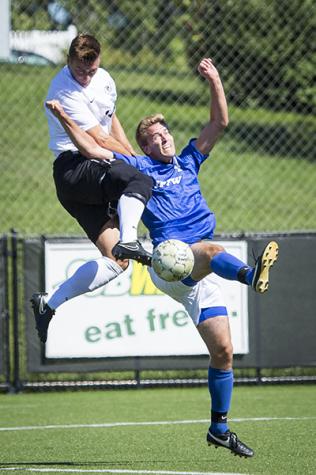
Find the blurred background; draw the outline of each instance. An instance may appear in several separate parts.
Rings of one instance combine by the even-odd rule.
[[[229,105],[230,125],[200,173],[202,190],[217,218],[217,233],[307,231],[316,230],[316,178],[315,155],[316,119],[314,114],[316,101],[315,73],[316,69],[315,40],[315,3],[311,0],[144,0],[1,0],[0,91],[1,106],[0,125],[0,232],[7,232],[13,228],[24,234],[41,234],[84,235],[79,227],[62,208],[56,198],[51,172],[53,158],[48,148],[48,133],[43,103],[51,79],[65,63],[67,50],[72,39],[79,32],[94,34],[102,44],[102,64],[115,79],[118,91],[117,114],[135,147],[134,133],[137,123],[144,115],[161,112],[166,116],[175,137],[178,152],[208,119],[209,93],[207,84],[199,78],[196,69],[201,58],[205,56],[212,58],[222,77]]]
[[[68,48],[73,38],[80,32],[95,35],[102,45],[102,65],[115,79],[118,93],[117,114],[130,140],[137,150],[134,134],[137,124],[144,115],[162,112],[170,125],[179,152],[209,119],[209,86],[198,75],[197,66],[203,57],[212,58],[222,78],[229,106],[230,123],[223,136],[202,168],[199,177],[204,196],[217,218],[217,235],[227,239],[248,239],[248,262],[252,259],[251,250],[260,251],[268,235],[273,235],[280,245],[280,258],[274,273],[272,291],[259,300],[253,292],[249,292],[249,354],[234,360],[240,380],[260,382],[266,378],[298,374],[301,379],[315,380],[315,323],[316,158],[315,154],[316,120],[316,60],[315,35],[316,9],[314,0],[91,0],[1,0],[0,5],[0,289],[0,379],[17,391],[24,387],[46,387],[46,381],[72,379],[79,385],[85,380],[123,378],[112,371],[130,370],[126,378],[132,378],[135,386],[140,387],[140,372],[145,379],[151,369],[182,370],[169,378],[200,378],[205,385],[205,371],[207,358],[197,361],[167,357],[156,362],[151,359],[141,360],[137,357],[120,361],[113,358],[90,362],[48,362],[36,336],[29,300],[34,290],[44,290],[44,236],[83,239],[83,231],[61,206],[56,198],[52,175],[53,156],[48,149],[48,129],[43,105],[50,82],[66,61]],[[114,309],[105,305],[104,323]],[[36,386],[38,378],[43,386]],[[140,234],[147,232],[142,226]]]
[[[0,394],[1,436],[0,471],[31,471],[133,473],[315,473],[316,289],[316,116],[316,51],[315,42],[316,4],[314,0],[0,0],[0,390],[12,394],[26,392],[15,397]],[[65,270],[52,253],[50,270],[62,271],[59,283],[75,265],[89,259],[79,246],[88,244],[81,229],[60,205],[56,197],[52,176],[53,157],[48,148],[48,130],[43,105],[50,81],[64,64],[71,40],[80,32],[96,35],[102,46],[102,65],[115,79],[118,91],[117,114],[135,148],[135,126],[144,115],[163,112],[175,137],[178,153],[199,131],[209,116],[209,89],[196,72],[201,57],[211,57],[221,75],[229,105],[230,123],[199,175],[203,193],[217,217],[217,238],[247,245],[249,264],[254,250],[257,256],[271,235],[280,245],[280,257],[272,273],[270,291],[262,296],[232,281],[239,292],[246,289],[245,305],[240,313],[247,323],[239,331],[249,343],[249,352],[234,355],[234,377],[235,387],[230,423],[255,450],[256,458],[248,462],[208,449],[204,441],[209,419],[209,394],[207,388],[208,355],[173,353],[162,356],[146,356],[141,345],[147,338],[140,338],[136,357],[108,357],[115,342],[124,352],[140,327],[146,329],[146,313],[175,331],[174,346],[184,348],[183,310],[177,311],[156,294],[146,269],[134,263],[117,279],[100,290],[98,314],[93,293],[81,296],[58,309],[55,321],[60,318],[60,331],[51,344],[59,352],[61,339],[79,353],[75,356],[50,357],[38,340],[29,299],[34,291],[43,291],[47,282],[47,245],[55,245],[65,256]],[[166,327],[162,325],[154,332],[162,351],[166,348]],[[98,342],[86,339],[85,327],[103,335]],[[91,357],[76,357],[87,344],[91,346]],[[104,391],[119,388],[152,388],[145,391]],[[87,312],[79,299],[90,299]],[[135,332],[129,331],[126,322],[133,322]],[[136,281],[138,294],[129,290]],[[233,330],[237,316],[230,315]],[[80,311],[71,306],[74,301]]]

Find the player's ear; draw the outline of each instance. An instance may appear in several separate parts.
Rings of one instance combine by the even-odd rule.
[[[149,144],[146,144],[142,146],[142,150],[146,153],[145,154],[149,155],[151,151],[151,148]]]

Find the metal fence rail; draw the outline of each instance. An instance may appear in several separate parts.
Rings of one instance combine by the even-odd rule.
[[[9,334],[10,330],[9,321],[10,321],[9,300],[9,258],[8,239],[6,235],[2,235],[0,238],[0,389],[10,389],[11,372],[10,351],[9,353],[10,342],[10,338]]]
[[[66,61],[66,53],[72,38],[79,32],[87,32],[97,37],[102,46],[102,64],[115,79],[118,92],[117,113],[131,142],[136,147],[134,136],[136,125],[144,115],[161,112],[166,116],[176,141],[178,152],[208,119],[209,96],[208,87],[197,75],[196,68],[200,59],[205,56],[213,58],[223,81],[229,106],[230,123],[223,137],[203,166],[200,176],[202,190],[210,207],[217,214],[217,234],[237,235],[277,233],[282,239],[289,232],[299,238],[301,232],[316,231],[316,126],[315,49],[313,44],[316,10],[314,0],[131,0],[5,0],[0,6],[0,23],[6,16],[2,10],[6,5],[10,6],[10,57],[0,57],[0,97],[1,103],[0,126],[0,228],[2,252],[0,260],[0,335],[2,343],[0,354],[0,388],[44,387],[49,379],[54,387],[54,373],[44,372],[41,379],[28,372],[25,307],[28,296],[24,294],[24,236],[33,236],[36,243],[41,235],[83,236],[83,232],[70,216],[62,209],[56,197],[52,178],[52,156],[48,148],[48,133],[43,104],[50,81]],[[283,314],[274,316],[286,323],[289,309],[294,308],[301,313],[298,300],[313,284],[313,277],[306,279],[314,254],[312,248],[309,256],[305,253],[303,273],[301,260],[293,269],[293,254],[287,252],[283,267],[287,273],[280,283],[280,296],[275,307],[283,309]],[[273,382],[272,378],[315,378],[300,369],[295,375],[247,372],[248,382]],[[272,324],[264,335],[264,344],[268,344],[274,329]],[[136,386],[141,382],[138,374],[125,376]],[[296,279],[290,294],[287,277],[293,277],[293,271]],[[56,387],[63,386],[68,376],[59,375]],[[311,309],[303,298],[304,319]],[[83,377],[77,373],[72,384],[79,386]],[[299,240],[300,249],[306,250],[305,242]],[[201,374],[195,373],[196,380],[201,380]],[[144,381],[149,376],[142,371]],[[293,297],[293,306],[287,299]]]
[[[8,236],[10,253],[4,252],[8,259],[6,264],[1,261],[0,276],[9,264],[11,279],[1,280],[1,291],[10,297],[10,314],[5,321],[5,331],[0,333],[1,342],[0,389],[16,391],[27,390],[38,390],[100,388],[138,388],[142,387],[200,385],[206,384],[205,372],[208,365],[207,355],[155,357],[95,358],[58,358],[54,360],[47,358],[36,334],[29,298],[33,291],[40,288],[44,272],[43,250],[44,244],[42,238],[22,236],[13,233]],[[237,384],[315,383],[315,334],[314,315],[315,301],[313,273],[316,263],[314,250],[316,238],[315,234],[275,235],[282,250],[279,264],[275,269],[272,289],[263,297],[251,291],[248,296],[249,318],[249,353],[234,356],[235,379]],[[248,235],[246,239],[251,247],[261,246],[268,236]],[[303,279],[306,285],[301,288],[299,297],[296,296],[297,282]],[[7,236],[3,237],[1,244],[6,247]],[[295,253],[295,249],[301,249],[299,254]],[[2,313],[9,304],[1,308]]]
[[[163,386],[206,385],[205,369],[208,364],[208,356],[138,357],[114,358],[71,358],[47,359],[37,337],[29,301],[31,293],[40,288],[44,273],[43,240],[40,236],[35,237],[21,236],[14,232],[0,237],[0,342],[0,390],[16,392],[23,390],[45,390],[97,388],[133,388]],[[316,234],[275,235],[281,248],[280,261],[274,272],[273,286],[267,295],[263,296],[250,292],[248,297],[249,315],[249,354],[234,356],[235,380],[237,384],[316,383],[315,364],[315,331],[314,318],[315,298],[314,287],[315,249]],[[251,247],[261,246],[261,242],[269,236],[249,235],[246,238]],[[297,295],[297,282],[305,281]],[[226,235],[224,239],[232,238]]]

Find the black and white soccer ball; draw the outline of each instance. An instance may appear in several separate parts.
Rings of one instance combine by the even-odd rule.
[[[170,239],[160,243],[153,251],[152,260],[152,266],[156,274],[162,279],[169,282],[179,281],[189,276],[192,271],[194,263],[194,255],[189,245],[179,240],[174,239]]]

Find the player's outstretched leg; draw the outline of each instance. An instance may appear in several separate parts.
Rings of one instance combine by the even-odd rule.
[[[152,254],[146,251],[138,240],[131,242],[123,242],[119,241],[112,250],[112,255],[118,259],[132,259],[137,261],[144,265],[151,266]]]
[[[262,293],[268,290],[269,282],[269,273],[270,269],[276,261],[278,257],[278,244],[274,241],[270,241],[264,249],[261,255],[256,259],[256,263],[254,269],[253,277],[251,285],[253,289],[257,292]]]
[[[209,429],[207,436],[207,441],[208,445],[214,445],[216,448],[221,447],[229,449],[233,453],[242,457],[251,457],[254,455],[254,451],[238,439],[237,435],[233,432],[227,431],[226,433],[218,435],[214,435]]]
[[[250,266],[226,251],[221,251],[217,253],[211,258],[210,265],[212,271],[221,277],[230,280],[236,280],[242,283],[250,286],[257,292],[262,293],[268,290],[269,282],[269,270],[276,261],[278,257],[278,244],[272,241],[267,244],[262,253],[256,260],[254,268]]]
[[[34,293],[30,301],[31,301],[33,309],[35,320],[36,328],[41,342],[45,343],[47,339],[48,326],[52,318],[55,313],[55,311],[50,308],[47,304],[45,298],[48,295],[45,293]]]

